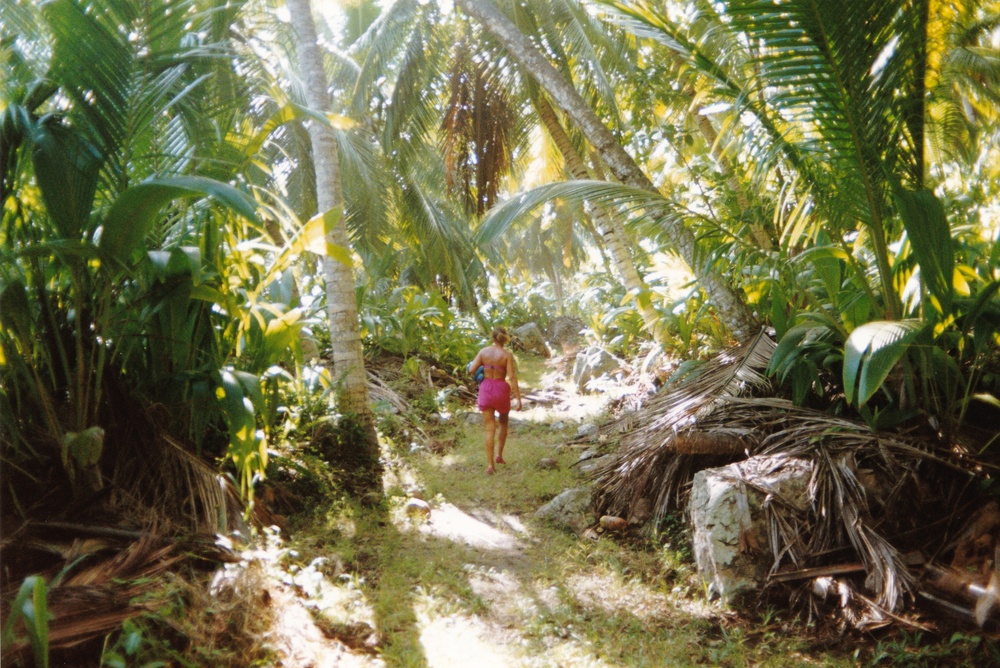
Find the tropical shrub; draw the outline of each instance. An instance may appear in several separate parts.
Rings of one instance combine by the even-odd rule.
[[[206,455],[229,458],[246,496],[266,463],[266,430],[276,418],[265,400],[285,378],[275,366],[295,367],[294,352],[305,315],[292,298],[290,262],[302,249],[301,244],[274,244],[257,212],[267,210],[269,227],[295,229],[269,195],[236,175],[248,157],[242,150],[257,150],[273,127],[264,122],[260,143],[218,130],[243,113],[246,128],[256,127],[245,96],[233,95],[236,73],[217,56],[229,51],[229,24],[216,10],[235,20],[239,5],[185,3],[174,11],[152,11],[126,0],[99,9],[71,0],[56,0],[42,5],[5,3],[1,25],[25,27],[19,39],[4,42],[4,59],[13,65],[4,81],[0,141],[4,149],[0,237],[0,403],[4,462],[15,463],[29,485],[37,468],[55,464],[80,492],[85,481],[101,484],[93,469],[110,454],[142,462],[142,449],[125,447],[131,439],[169,453],[178,442]]]
[[[363,341],[370,354],[376,355],[382,352],[400,356],[406,359],[419,358],[455,372],[463,367],[472,359],[482,343],[482,334],[472,319],[460,315],[435,291],[423,291],[413,285],[395,289],[386,299],[362,303],[361,316]]]

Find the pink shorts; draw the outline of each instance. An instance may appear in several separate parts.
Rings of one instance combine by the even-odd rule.
[[[478,406],[481,411],[492,409],[502,414],[510,412],[511,406],[511,389],[509,384],[505,380],[495,379],[484,379],[479,388],[478,401]]]

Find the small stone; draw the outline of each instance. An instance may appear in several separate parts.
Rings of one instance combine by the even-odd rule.
[[[545,470],[553,470],[559,468],[559,464],[557,460],[549,457],[545,457],[540,459],[537,464],[538,468]]]
[[[605,515],[600,518],[600,526],[610,531],[621,532],[628,526],[628,522],[624,519],[620,517]]]
[[[560,420],[555,422],[551,424],[550,429],[554,431],[558,431],[565,428],[565,422]]]
[[[612,455],[605,455],[596,457],[586,460],[579,464],[579,470],[583,473],[591,473],[607,463],[610,459]]]
[[[592,437],[597,435],[597,426],[593,424],[589,423],[584,423],[579,426],[576,433],[577,438]]]
[[[426,518],[429,518],[431,514],[431,509],[428,503],[422,499],[414,498],[410,498],[405,505],[405,509],[408,515]]]

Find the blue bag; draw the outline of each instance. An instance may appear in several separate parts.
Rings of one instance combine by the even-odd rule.
[[[474,379],[477,384],[481,384],[484,379],[484,366],[481,365],[477,370],[474,376]],[[467,366],[467,371],[471,371],[472,361]]]

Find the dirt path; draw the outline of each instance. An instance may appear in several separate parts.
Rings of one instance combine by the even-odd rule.
[[[486,476],[480,416],[466,411],[447,415],[433,431],[434,447],[393,443],[386,480],[388,511],[372,512],[345,507],[284,545],[274,539],[272,549],[259,556],[272,576],[276,623],[272,647],[281,666],[328,666],[525,667],[529,668],[688,665],[788,665],[801,659],[813,665],[847,665],[803,654],[804,644],[782,633],[780,622],[767,620],[751,633],[732,623],[730,615],[704,602],[681,546],[659,547],[645,540],[586,539],[533,519],[534,510],[563,490],[584,483],[575,464],[583,447],[567,445],[583,423],[594,420],[602,408],[602,400],[567,394],[564,401],[514,412],[504,465],[495,476]],[[555,468],[538,467],[542,459],[555,460]]]

